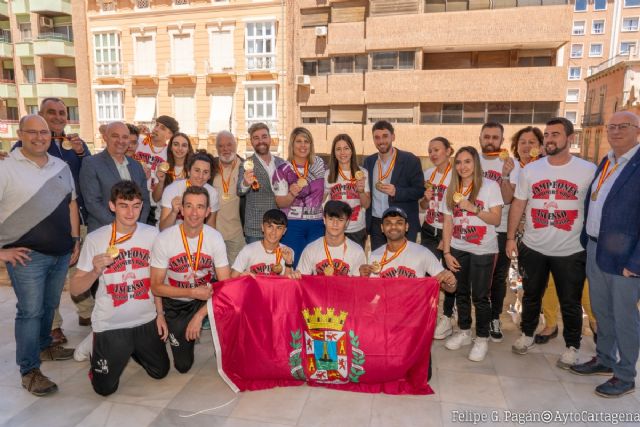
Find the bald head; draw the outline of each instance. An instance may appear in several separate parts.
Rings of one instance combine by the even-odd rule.
[[[237,145],[236,140],[234,136],[231,132],[227,131],[221,131],[217,133],[216,140],[216,149],[221,162],[227,164],[233,162],[236,156],[237,150]]]
[[[611,119],[610,119],[609,123],[614,123],[614,120],[621,123],[624,122],[630,123],[636,126],[640,125],[640,121],[638,115],[630,111],[618,111],[612,115]]]
[[[22,117],[19,122],[19,130],[21,130],[25,129],[30,125],[37,123],[41,125],[44,125],[48,130],[48,125],[46,121],[42,116],[35,114],[30,114]]]
[[[638,139],[640,135],[640,123],[638,115],[628,111],[619,111],[612,115],[607,125],[607,139],[616,157],[621,156],[638,143]]]
[[[51,140],[51,134],[46,121],[40,115],[28,115],[21,118],[19,125],[18,135],[22,143],[22,152],[27,158],[34,159],[43,159],[47,156],[47,152],[50,146]]]
[[[105,131],[106,149],[114,158],[122,159],[128,149],[129,143],[129,130],[126,124],[119,121],[108,123]]]

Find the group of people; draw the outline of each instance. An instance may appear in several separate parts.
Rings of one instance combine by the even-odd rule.
[[[256,122],[247,130],[254,153],[245,159],[238,156],[235,135],[224,130],[216,135],[217,158],[193,146],[174,118],[160,115],[150,132],[118,121],[101,128],[106,150],[94,155],[77,135],[65,135],[66,109],[61,99],[45,98],[39,115],[27,115],[20,120],[18,141],[9,155],[0,157],[0,260],[5,261],[18,300],[16,320],[16,356],[25,389],[42,396],[58,389],[40,370],[40,360],[67,360],[75,351],[63,347],[64,333],[52,324],[69,266],[77,264],[69,284],[74,303],[92,302],[92,332],[75,352],[79,360],[90,354],[90,376],[94,391],[105,396],[116,391],[124,367],[132,356],[154,379],[166,376],[171,366],[165,343],[169,343],[176,371],[188,372],[194,362],[194,345],[206,320],[212,283],[245,274],[299,276],[436,277],[445,295],[434,335],[453,351],[472,344],[468,358],[475,362],[486,358],[490,341],[503,341],[500,319],[511,261],[517,257],[523,279],[522,334],[511,347],[518,355],[551,338],[554,332],[535,335],[542,303],[552,273],[559,304],[566,348],[557,365],[580,375],[605,374],[612,378],[595,389],[603,396],[617,396],[634,390],[635,368],[640,342],[640,319],[637,306],[640,281],[640,199],[635,190],[640,183],[639,118],[630,112],[617,112],[606,126],[612,150],[598,167],[568,153],[575,135],[572,123],[561,117],[547,122],[544,132],[534,127],[523,128],[513,136],[510,150],[504,147],[504,127],[492,121],[481,126],[478,149],[467,145],[455,150],[445,137],[437,137],[427,143],[431,167],[424,171],[416,155],[396,148],[393,124],[378,120],[371,129],[376,151],[359,166],[353,141],[346,133],[333,139],[328,165],[315,153],[312,132],[300,126],[291,132],[286,160],[273,154],[268,125]],[[596,357],[579,365],[583,288],[588,275],[598,336]],[[475,339],[472,330],[472,305],[475,310]],[[88,235],[81,239],[81,224],[86,224]]]

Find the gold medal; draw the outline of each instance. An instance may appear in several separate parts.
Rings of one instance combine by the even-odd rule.
[[[536,158],[540,155],[540,151],[539,149],[534,147],[535,148],[531,148],[529,154],[531,158]]]
[[[277,274],[281,274],[283,270],[283,268],[281,264],[272,264],[271,269],[271,271]]]
[[[254,168],[254,163],[252,159],[247,159],[244,163],[244,169],[247,171],[252,171]]]
[[[503,150],[499,152],[499,157],[501,160],[505,160],[509,158],[509,152],[507,150]]]
[[[381,181],[379,181],[375,184],[375,188],[379,191],[381,191],[382,187],[385,184]]]
[[[378,274],[381,272],[382,268],[382,265],[377,261],[375,261],[371,263],[371,269],[374,274]]]
[[[335,270],[333,266],[329,265],[326,267],[325,267],[323,271],[325,276],[331,276],[334,274]]]
[[[425,181],[424,186],[426,190],[432,189],[433,188],[433,184],[431,182],[427,181]]]
[[[464,198],[463,194],[459,192],[455,192],[453,196],[453,199],[454,203],[459,204]]]
[[[301,188],[303,188],[307,186],[308,185],[308,181],[304,178],[299,178],[296,183]]]
[[[226,201],[226,200],[230,200],[231,199],[231,195],[228,193],[223,193],[222,195],[222,199]]]
[[[598,191],[594,191],[591,195],[591,200],[595,202],[597,199],[598,195]]]
[[[163,173],[167,173],[169,171],[170,167],[169,163],[167,162],[163,162],[158,165],[157,170]]]
[[[119,256],[119,250],[116,245],[111,245],[107,248],[106,253],[106,254],[115,259],[116,258]]]
[[[63,141],[62,142],[61,145],[63,149],[68,150],[72,150],[73,148],[71,141],[65,138],[61,140]]]
[[[365,176],[363,171],[359,170],[355,172],[354,176],[356,180],[360,180],[364,178]]]

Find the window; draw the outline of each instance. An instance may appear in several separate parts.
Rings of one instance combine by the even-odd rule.
[[[211,95],[209,125],[208,129],[210,133],[216,133],[223,130],[232,131],[233,96],[231,95],[221,94]]]
[[[32,115],[37,115],[39,111],[39,109],[38,105],[29,105],[27,104],[26,106],[27,114]]]
[[[624,7],[636,7],[640,6],[640,0],[624,0]]]
[[[35,66],[23,66],[24,77],[27,84],[35,84],[36,82],[36,75]]]
[[[20,120],[18,107],[12,106],[7,106],[6,109],[7,120],[12,121],[16,121]]]
[[[442,109],[442,123],[462,123],[463,104],[443,104]]]
[[[260,122],[265,122],[269,127],[272,133],[276,133],[277,111],[276,87],[272,85],[266,86],[247,86],[245,90],[245,99],[246,127],[249,128],[253,123]]]
[[[506,124],[540,124],[545,123],[551,118],[557,116],[558,102],[496,102],[492,103],[476,103],[454,104],[424,103],[420,105],[421,124],[470,123],[476,124],[488,121],[495,121]]]
[[[585,31],[584,32],[585,26],[585,21],[573,21],[572,35],[584,35]]]
[[[78,106],[68,106],[67,109],[67,113],[68,121],[71,122],[79,122],[79,110]]]
[[[606,10],[607,0],[594,0],[594,10],[598,11],[599,10]]]
[[[367,115],[368,123],[374,123],[380,120],[385,120],[394,123],[413,123],[413,105],[372,105],[367,107]]]
[[[569,71],[568,78],[570,80],[580,80],[581,76],[581,67],[569,67]]]
[[[134,118],[134,122],[139,123],[151,123],[156,116],[156,98],[153,96],[137,96],[135,100],[135,106],[136,106]]]
[[[604,32],[605,21],[603,20],[593,20],[592,23],[592,34],[603,34]]]
[[[136,0],[136,9],[146,9],[150,7],[150,0]]]
[[[572,103],[579,102],[579,89],[568,89],[567,91],[566,102],[570,102]]]
[[[20,41],[24,42],[33,40],[32,39],[31,23],[19,23],[20,39]]]
[[[636,52],[636,42],[621,42],[620,47],[620,54],[623,55],[630,55]]]
[[[182,34],[176,33],[172,33],[172,55],[171,70],[172,74],[194,74],[195,66],[193,52],[193,43],[192,34],[188,32],[183,32]]]
[[[565,114],[565,118],[566,118],[574,124],[578,123],[577,122],[577,112],[575,111],[566,111]]]
[[[275,24],[272,20],[268,22],[255,22],[246,24],[246,32],[245,41],[247,70],[271,70],[275,68]]]
[[[139,35],[134,38],[135,44],[135,75],[156,75],[156,58],[155,37],[151,35]]]
[[[603,45],[600,43],[590,44],[590,49],[589,56],[592,57],[599,57],[603,55]]]
[[[174,108],[173,113],[175,118],[180,125],[180,130],[188,135],[193,135],[197,133],[196,110],[195,98],[190,95],[174,95],[173,100]]]
[[[481,124],[485,122],[485,103],[465,103],[463,109],[463,123],[468,124]]]
[[[316,60],[303,61],[303,74],[311,76],[324,75],[331,73],[331,59],[322,59],[315,61]]]
[[[388,52],[380,52],[372,53],[372,70],[383,70],[406,69],[413,69],[414,67],[415,52],[411,51],[404,51],[400,52],[396,51],[392,51]]]
[[[303,124],[328,124],[328,109],[325,107],[301,107],[301,116]]]
[[[637,17],[633,17],[631,18],[624,18],[623,21],[622,27],[622,31],[638,31],[639,23],[639,18]]]
[[[182,6],[187,5],[189,4],[189,0],[174,0],[174,5],[177,6]]]
[[[531,67],[552,66],[553,64],[553,58],[550,56],[524,56],[518,58],[517,67]]]
[[[583,55],[583,45],[581,44],[573,44],[571,47],[571,52],[570,54],[571,58],[581,58]]]
[[[334,65],[334,73],[344,73],[363,72],[367,70],[368,66],[368,57],[365,55],[360,55],[356,56],[333,57]]]
[[[101,76],[106,76],[121,75],[121,68],[120,33],[100,33],[94,34],[94,59],[96,70],[96,75]]]
[[[330,115],[330,120],[331,124],[344,123],[352,123],[359,124],[363,123],[365,110],[363,106],[331,106]]]
[[[579,12],[583,12],[587,10],[587,0],[575,0],[575,4],[574,11]]]
[[[116,0],[102,0],[101,3],[101,11],[104,12],[111,12],[116,10]]]
[[[100,90],[96,92],[96,100],[97,118],[99,122],[108,122],[116,120],[124,120],[123,111],[123,91],[119,90]]]
[[[210,71],[220,71],[234,69],[233,39],[233,28],[231,27],[217,31],[210,31],[210,42],[209,67]]]

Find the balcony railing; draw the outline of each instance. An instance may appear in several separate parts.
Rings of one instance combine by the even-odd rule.
[[[595,66],[589,67],[589,71],[588,76],[596,74],[601,71],[611,67],[623,61],[632,60],[636,60],[640,59],[640,55],[632,48],[629,52],[621,53]]]
[[[598,126],[603,124],[603,121],[602,114],[598,113],[596,114],[587,114],[583,115],[583,119],[581,123],[582,127],[591,126]]]
[[[11,43],[12,41],[11,37],[11,33],[9,30],[3,29],[4,30],[0,30],[0,42],[7,43]]]
[[[73,79],[59,78],[56,77],[52,78],[44,77],[41,79],[41,83],[60,83],[75,84],[77,80]]]
[[[95,63],[95,76],[100,77],[121,76],[122,74],[123,64],[120,62],[105,62],[101,63]]]
[[[274,54],[268,53],[270,54],[252,54],[246,56],[247,70],[275,70],[275,60],[276,58]]]
[[[58,40],[62,41],[73,42],[73,36],[68,34],[59,33],[51,32],[46,32],[38,34],[37,39],[40,40]]]
[[[234,69],[234,61],[227,61],[226,63],[222,63],[219,61],[209,62],[211,61],[205,61],[205,69],[207,74],[226,73],[231,73]]]

